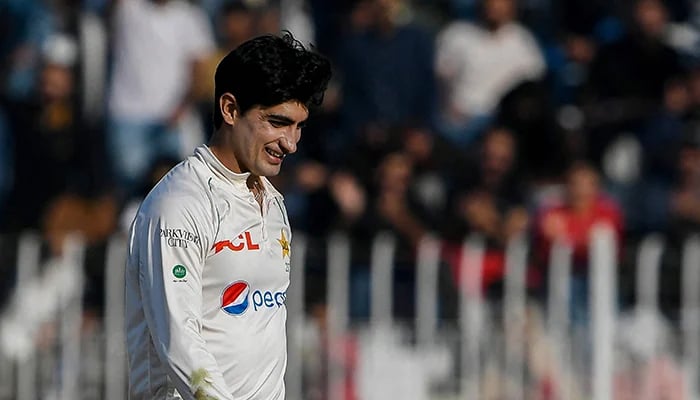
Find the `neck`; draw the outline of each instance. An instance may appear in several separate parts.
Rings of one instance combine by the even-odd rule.
[[[254,175],[250,175],[246,182],[249,189],[255,199],[262,210],[264,195],[265,197],[265,192],[264,187],[259,177]]]
[[[233,150],[233,146],[228,138],[231,136],[224,134],[219,128],[212,136],[210,140],[209,147],[212,152],[223,165],[230,170],[236,173],[248,172],[240,164]]]

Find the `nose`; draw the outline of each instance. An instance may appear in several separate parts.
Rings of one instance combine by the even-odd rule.
[[[296,152],[297,150],[297,140],[293,139],[290,139],[290,135],[286,135],[281,138],[280,142],[280,146],[283,151],[287,154],[292,154]]]

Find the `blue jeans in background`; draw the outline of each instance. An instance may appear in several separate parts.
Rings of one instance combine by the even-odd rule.
[[[147,184],[148,174],[156,161],[162,158],[180,159],[180,135],[176,129],[161,123],[120,119],[112,119],[109,125],[107,141],[107,153],[110,158],[112,176],[119,192],[127,196],[133,195],[135,191]]]

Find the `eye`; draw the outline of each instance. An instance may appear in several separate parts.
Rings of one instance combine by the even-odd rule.
[[[269,122],[272,126],[276,128],[280,128],[289,125],[285,122],[276,120],[269,120]]]

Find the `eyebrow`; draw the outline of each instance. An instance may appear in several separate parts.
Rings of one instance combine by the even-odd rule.
[[[267,114],[265,117],[269,120],[274,120],[278,122],[284,123],[288,125],[291,125],[295,123],[295,120],[292,119],[287,116],[279,114]],[[300,127],[304,127],[306,123],[307,119],[300,121],[299,120],[298,124]]]

